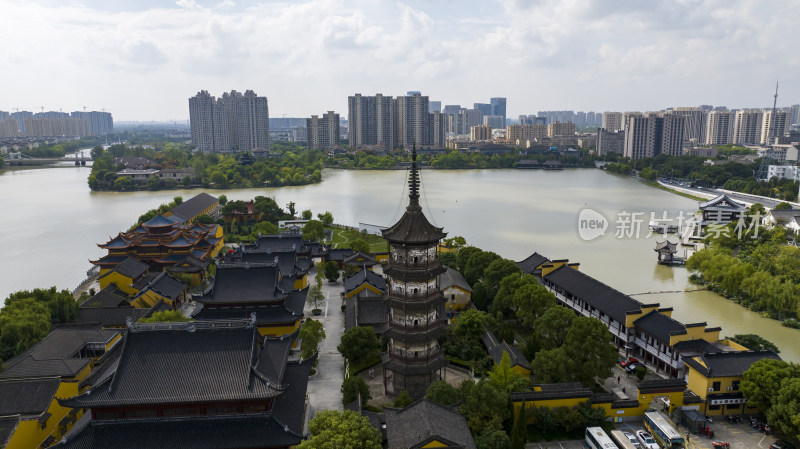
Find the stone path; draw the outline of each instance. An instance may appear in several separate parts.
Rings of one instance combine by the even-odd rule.
[[[322,288],[323,294],[327,297],[322,316],[313,316],[311,312],[312,307],[307,304],[304,311],[307,318],[322,321],[327,336],[320,345],[319,352],[319,358],[316,375],[309,379],[308,386],[309,401],[310,405],[309,418],[313,417],[316,412],[327,409],[343,410],[342,397],[340,390],[343,380],[344,359],[336,348],[344,331],[344,313],[341,309],[341,301],[340,297],[343,287],[341,281],[334,283],[323,281]],[[310,270],[308,274],[312,287],[316,274],[316,267]]]

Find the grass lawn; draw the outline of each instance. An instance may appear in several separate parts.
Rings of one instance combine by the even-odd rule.
[[[655,181],[641,181],[646,185],[666,191],[678,195],[692,199],[700,202],[707,201],[707,199],[696,196],[683,192],[676,190],[671,189],[664,186]]]
[[[350,248],[352,240],[360,239],[365,240],[370,246],[370,252],[374,253],[387,252],[387,242],[383,237],[372,234],[362,233],[356,229],[342,228],[332,228],[333,232],[332,240],[331,242],[332,248]]]

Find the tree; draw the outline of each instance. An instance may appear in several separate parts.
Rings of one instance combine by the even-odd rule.
[[[325,226],[329,226],[333,224],[333,217],[331,212],[327,211],[325,212],[317,215],[318,218]]]
[[[273,223],[278,223],[276,222],[285,218],[286,213],[281,209],[273,198],[261,196],[256,196],[254,199],[254,212],[261,215],[261,220]]]
[[[311,210],[309,209],[302,211],[301,216],[303,220],[310,220],[313,218],[313,214]]]
[[[614,344],[612,335],[606,326],[601,321],[594,318],[581,316],[574,319],[567,334],[564,346],[565,351],[571,362],[570,376],[585,386],[593,385],[595,376],[604,379],[610,376],[618,357],[618,352]]]
[[[492,261],[484,270],[482,277],[483,281],[487,288],[489,293],[489,299],[493,300],[499,288],[500,282],[507,276],[521,273],[521,270],[515,262],[507,259],[498,258],[498,259]]]
[[[309,429],[311,436],[308,440],[303,441],[298,445],[298,449],[381,449],[382,438],[378,430],[372,426],[367,418],[351,410],[346,410],[342,412],[335,410],[325,410],[318,413],[309,423]]]
[[[509,354],[504,350],[501,361],[492,368],[489,373],[489,378],[493,385],[500,390],[510,392],[508,393],[526,390],[529,381],[517,372],[512,370]]]
[[[5,301],[6,305],[29,298],[44,305],[49,310],[49,317],[52,324],[60,324],[73,322],[77,316],[78,304],[71,292],[65,289],[58,291],[54,286],[48,289],[35,288],[34,290],[23,290],[10,294]]]
[[[492,311],[502,313],[506,316],[510,316],[513,309],[513,298],[517,290],[524,285],[531,284],[539,284],[535,277],[523,272],[512,274],[505,277],[500,281],[498,290],[492,303]]]
[[[590,427],[599,426],[606,421],[607,417],[605,409],[598,407],[592,407],[590,400],[579,403],[576,409],[582,416],[585,421],[585,426]]]
[[[573,321],[576,317],[574,311],[562,306],[554,306],[546,310],[542,316],[535,321],[534,328],[537,340],[540,346],[545,349],[553,349],[561,347],[566,341],[567,332],[570,328]]]
[[[380,346],[379,342],[373,328],[369,327],[356,326],[345,331],[341,338],[341,343],[337,346],[337,350],[352,364],[358,364],[378,357]]]
[[[535,358],[531,361],[532,374],[533,378],[536,383],[561,383],[567,381],[571,362],[563,348],[555,348],[551,349],[544,349],[537,352]]]
[[[524,449],[527,438],[527,426],[528,414],[526,410],[526,402],[523,400],[514,422],[512,430],[511,447],[513,449]]]
[[[496,260],[500,259],[500,256],[492,252],[482,252],[477,253],[470,257],[465,268],[462,272],[464,275],[466,281],[471,285],[481,280],[487,267]],[[492,295],[490,292],[489,298],[491,301]],[[488,289],[490,286],[486,285]]]
[[[476,449],[511,449],[511,443],[507,434],[502,430],[498,430],[486,429],[475,438]]]
[[[204,224],[211,224],[215,223],[215,222],[214,218],[206,214],[201,214],[203,215],[198,216],[196,220],[198,222]]]
[[[30,298],[26,298],[5,304],[0,312],[0,360],[6,360],[18,354],[37,343],[49,333],[51,321],[49,311],[45,305]]]
[[[426,397],[431,400],[442,405],[450,405],[454,404],[460,400],[458,390],[445,381],[441,380],[440,381],[436,381],[430,384],[426,393]]]
[[[445,247],[452,249],[457,251],[466,246],[466,241],[464,237],[460,236],[456,236],[442,240]]]
[[[227,196],[223,194],[218,197],[218,201],[221,206],[225,206],[227,204],[228,200]]]
[[[309,290],[306,302],[310,305],[316,310],[320,309],[319,308],[320,302],[324,300],[325,296],[322,292],[321,281],[318,279],[314,286],[312,286]]]
[[[139,319],[139,323],[149,323],[172,322],[183,322],[194,321],[193,319],[186,317],[178,311],[169,310],[167,311],[161,311],[153,313],[151,317]]]
[[[292,217],[294,217],[296,214],[296,208],[295,210],[296,205],[295,202],[291,201],[286,204],[288,214]]]
[[[307,359],[313,356],[317,351],[320,343],[326,336],[322,323],[319,321],[311,319],[306,319],[300,327],[299,336],[302,341],[300,354],[303,359]]]
[[[239,200],[231,201],[226,203],[226,205],[222,208],[222,212],[224,215],[239,214],[245,214],[248,212],[248,208],[247,204],[243,201]]]
[[[774,207],[774,210],[790,210],[793,208],[792,205],[786,202],[781,202]]]
[[[333,261],[328,261],[324,267],[325,278],[334,283],[338,279],[339,275],[339,267],[337,263]]]
[[[404,408],[410,405],[414,402],[413,400],[407,391],[403,390],[398,395],[394,400],[393,405],[394,408]]]
[[[763,359],[753,363],[743,374],[742,380],[740,384],[740,388],[744,396],[748,398],[748,404],[759,409],[761,412],[766,414],[771,408],[777,392],[780,391],[782,382],[786,379],[794,377],[800,377],[800,367],[793,365],[781,360],[769,359]]]
[[[460,249],[457,254],[456,263],[456,269],[462,273],[463,273],[469,260],[472,256],[483,252],[482,250],[476,247],[466,247]]]
[[[776,353],[780,352],[777,346],[773,343],[755,334],[738,334],[733,337],[730,337],[731,340],[746,347],[750,350],[762,350],[769,349]]]
[[[509,393],[498,389],[489,381],[483,380],[476,383],[471,380],[466,380],[461,383],[460,394],[463,400],[459,410],[465,417],[473,434],[479,434],[488,429],[497,430],[502,429],[502,422],[510,417],[510,409],[509,405],[510,397]]]
[[[347,405],[353,402],[357,399],[360,393],[362,404],[368,402],[371,398],[369,387],[363,377],[359,376],[352,376],[344,379],[341,389],[343,396],[343,405]]]
[[[783,380],[774,400],[773,404],[767,415],[769,422],[776,427],[784,434],[796,442],[800,440],[800,399],[800,377],[792,377]]]
[[[134,181],[129,177],[124,176],[117,178],[114,182],[114,189],[124,191],[133,189],[135,185]]]
[[[536,320],[540,318],[548,309],[556,305],[556,297],[544,287],[537,283],[529,283],[520,287],[515,293],[513,297],[513,305],[516,311],[516,315],[521,321],[524,326],[532,328]]]
[[[351,249],[357,252],[359,251],[369,255],[370,251],[370,246],[364,239],[355,239],[351,241]]]
[[[318,241],[322,239],[324,235],[324,229],[323,225],[320,221],[316,220],[310,220],[303,226],[302,230],[302,234],[304,239],[309,240]]]

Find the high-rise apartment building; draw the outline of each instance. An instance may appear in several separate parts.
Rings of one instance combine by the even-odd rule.
[[[430,145],[435,148],[443,148],[446,146],[447,128],[448,124],[447,115],[435,110],[434,112],[430,114],[431,119],[431,132]]]
[[[673,113],[667,113],[656,116],[655,141],[656,145],[655,154],[666,154],[674,156],[678,156],[682,155],[682,146],[685,136],[685,132],[686,116]]]
[[[359,93],[348,97],[348,137],[349,145],[354,148],[359,148],[365,145],[380,145],[388,151],[396,147],[395,130],[395,110],[392,97],[379,94],[372,96],[363,96]]]
[[[515,144],[523,144],[527,141],[533,142],[536,141],[540,141],[548,136],[547,125],[541,124],[527,124],[525,125],[508,125],[506,128],[506,139]]]
[[[479,125],[470,127],[470,140],[475,141],[486,141],[491,140],[492,136],[492,128],[487,125]]]
[[[697,143],[701,144],[705,142],[705,136],[707,125],[707,112],[698,108],[690,107],[677,107],[671,112],[684,117],[684,130],[683,141],[694,141]]]
[[[791,124],[800,124],[800,104],[795,104],[790,107],[791,114],[791,118],[790,120]]]
[[[735,119],[735,113],[725,110],[712,110],[708,115],[706,137],[706,144],[717,145],[725,145],[733,142]]]
[[[630,115],[625,126],[625,136],[624,155],[635,160],[654,156],[658,154],[667,154],[677,156],[682,154],[682,145],[684,133],[685,117],[671,113],[648,113],[640,115]]]
[[[478,109],[463,109],[459,112],[462,117],[460,121],[461,127],[458,132],[458,134],[468,135],[472,127],[475,126],[481,125],[483,116],[482,112]]]
[[[790,111],[784,110],[775,110],[773,115],[773,111],[770,109],[764,111],[762,117],[761,135],[760,144],[773,144],[776,138],[780,137],[789,132],[790,126]]]
[[[607,111],[603,112],[601,122],[601,128],[602,128],[608,131],[617,131],[623,129],[623,116],[622,112],[613,112]]]
[[[204,90],[189,99],[190,117],[190,124],[193,144],[202,151],[211,152],[221,152],[250,151],[256,148],[262,148],[269,149],[269,118],[267,98],[258,96],[251,90],[247,90],[244,94],[234,91],[224,93],[222,97],[216,98]]]
[[[454,115],[459,113],[461,109],[462,109],[460,105],[445,105],[444,110],[443,112],[448,115]]]
[[[625,133],[619,130],[607,130],[603,128],[599,128],[597,132],[596,145],[596,154],[600,156],[613,152],[622,154],[624,152],[625,142]]]
[[[576,131],[576,125],[571,122],[567,122],[563,123],[558,121],[547,125],[548,137],[563,136],[574,136]]]
[[[491,109],[491,115],[502,116],[505,123],[506,116],[506,112],[507,98],[503,97],[494,97],[490,99]]]
[[[18,112],[10,113],[11,117],[17,121],[19,131],[21,135],[26,135],[25,120],[33,118],[33,113],[28,111],[16,111]]]
[[[623,130],[624,130],[628,129],[626,127],[629,121],[630,116],[631,117],[641,117],[643,116],[642,112],[636,111],[628,111],[623,113],[622,118],[622,122]]]
[[[5,119],[0,122],[0,137],[17,137],[19,134],[19,130],[17,121],[9,116]]]
[[[504,128],[504,120],[502,116],[498,115],[485,115],[483,118],[483,124],[489,126],[494,129],[500,129]]]
[[[409,149],[414,145],[425,147],[430,145],[431,132],[430,128],[429,97],[416,93],[414,95],[408,96],[400,96],[394,99],[395,107],[395,134],[397,141],[397,146],[401,146],[405,149]]]
[[[11,117],[10,113],[6,111],[0,111],[0,122],[4,122],[6,119],[10,119]]]
[[[534,125],[538,124],[546,126],[548,120],[544,117],[539,117],[535,115],[520,115],[519,118],[520,125]]]
[[[762,111],[757,109],[746,110],[745,109],[736,111],[734,121],[734,132],[733,143],[742,145],[757,144],[761,142]]]
[[[333,111],[329,111],[320,118],[316,114],[307,119],[307,136],[308,148],[313,149],[331,150],[338,147],[340,138],[340,116]]]
[[[25,135],[37,137],[56,137],[73,136],[80,137],[92,135],[89,120],[80,118],[58,117],[56,118],[30,118],[25,120]]]
[[[91,133],[94,135],[104,135],[113,133],[113,119],[111,113],[96,111],[75,111],[70,114],[71,117],[87,119],[89,121]]]

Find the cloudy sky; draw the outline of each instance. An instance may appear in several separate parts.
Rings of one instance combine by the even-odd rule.
[[[799,1],[745,0],[738,1],[640,0],[407,0],[400,2],[372,0],[317,0],[284,2],[227,0],[39,0],[0,0],[0,110],[73,110],[106,108],[118,120],[187,120],[188,98],[203,88],[218,96],[224,91],[252,89],[268,97],[271,116],[305,116],[333,109],[346,116],[347,96],[355,93],[397,95],[416,89],[445,104],[470,105],[497,96],[508,97],[508,116],[545,110],[647,110],[704,104],[750,107],[770,106],[776,79],[781,79],[779,106],[800,103],[800,50],[797,26],[800,21]]]

